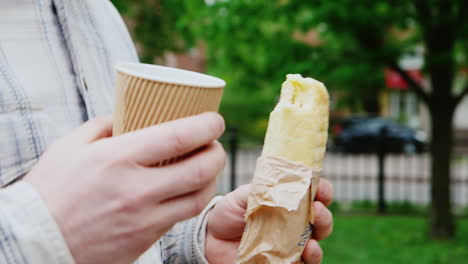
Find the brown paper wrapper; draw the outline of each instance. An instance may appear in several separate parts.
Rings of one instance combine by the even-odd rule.
[[[113,135],[116,136],[128,132],[148,127],[157,124],[185,117],[199,114],[205,112],[217,112],[220,104],[223,92],[223,86],[217,87],[207,87],[183,85],[172,83],[153,80],[118,71],[117,73],[116,94],[116,103],[114,117]]]
[[[248,199],[248,208],[245,216],[247,224],[241,242],[237,262],[242,264],[279,263],[301,263],[301,257],[305,246],[310,237],[312,231],[310,225],[313,220],[313,212],[310,205],[314,199],[321,172],[299,163],[290,161],[277,157],[266,156],[258,159],[252,185],[252,189]]]

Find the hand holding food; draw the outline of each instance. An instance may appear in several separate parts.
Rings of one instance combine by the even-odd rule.
[[[293,263],[300,262],[304,248],[311,235],[311,230],[309,222],[313,222],[313,212],[311,205],[313,201],[318,183],[326,147],[328,123],[329,99],[326,88],[322,83],[311,78],[304,78],[298,74],[287,76],[287,80],[283,83],[280,100],[271,114],[262,155],[258,161],[248,202],[246,217],[247,226],[240,245],[238,262],[243,263]]]

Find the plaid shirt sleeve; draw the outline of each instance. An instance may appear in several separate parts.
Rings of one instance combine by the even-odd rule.
[[[29,171],[50,143],[66,134],[89,118],[111,113],[113,109],[113,97],[115,73],[114,65],[121,62],[138,62],[136,52],[123,21],[109,0],[82,0],[78,1],[64,0],[14,1],[0,0],[7,4],[0,7],[0,116],[0,264],[51,264],[74,263],[71,255],[57,225],[39,196],[28,183],[18,182],[2,189]],[[137,260],[135,264],[160,264],[162,255],[166,263],[204,263],[204,236],[207,210],[200,217],[175,225],[172,230]]]
[[[75,264],[74,260],[58,227],[40,196],[29,183],[20,181],[8,187],[0,190],[0,263],[11,264]],[[159,263],[159,258],[153,254],[161,251],[162,263],[167,264],[180,264],[184,263],[203,264],[208,264],[204,254],[205,250],[206,228],[209,213],[216,203],[221,197],[215,197],[199,216],[177,224],[166,233],[157,243],[135,262],[136,264]]]
[[[39,195],[28,182],[19,182],[0,190],[0,263],[11,264],[73,264],[74,260],[59,229]]]
[[[208,205],[199,216],[177,224],[162,237],[160,241],[162,250],[162,260],[164,264],[181,264],[185,263],[200,264],[207,264],[208,262],[205,257],[205,251],[206,229],[208,217],[211,210],[219,199],[223,197],[215,197]]]

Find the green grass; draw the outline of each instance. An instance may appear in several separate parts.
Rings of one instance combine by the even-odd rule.
[[[393,201],[386,203],[386,209],[388,213],[393,214],[419,215],[426,215],[429,211],[429,207],[425,206],[413,204],[408,201]],[[337,208],[330,208],[336,212],[340,211],[358,213],[374,213],[378,211],[378,206],[376,202],[368,200],[358,200],[360,201],[355,201],[350,204],[347,209],[341,208],[338,203]]]
[[[423,217],[399,216],[376,216],[368,215],[364,216],[337,214],[334,218],[335,224],[332,236],[321,243],[325,255],[323,264],[446,264],[468,264],[468,219],[458,220],[457,225],[458,229],[456,238],[451,241],[431,241],[427,234],[427,220]]]

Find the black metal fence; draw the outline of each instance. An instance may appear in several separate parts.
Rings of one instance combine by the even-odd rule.
[[[427,153],[410,155],[400,154],[385,154],[387,153],[358,155],[335,153],[327,153],[324,163],[323,177],[327,178],[333,183],[335,191],[335,201],[346,203],[357,201],[371,201],[379,204],[379,210],[385,210],[385,202],[406,202],[417,205],[428,205],[430,201],[430,158]],[[228,192],[236,186],[250,182],[255,168],[256,160],[260,155],[262,147],[244,148],[239,148],[235,137],[231,137],[226,143],[226,150],[228,154],[228,165],[218,181],[218,188],[220,193]],[[452,163],[452,199],[456,208],[468,208],[468,155],[457,154]]]

